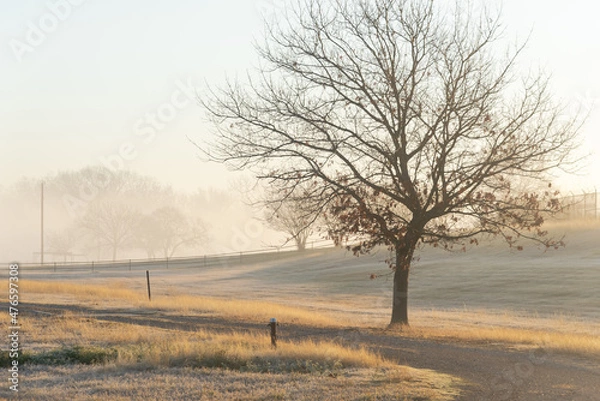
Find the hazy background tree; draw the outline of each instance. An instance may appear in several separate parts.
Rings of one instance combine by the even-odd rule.
[[[208,231],[204,223],[199,219],[190,219],[181,212],[178,208],[171,206],[166,206],[155,210],[151,213],[141,217],[140,223],[137,227],[137,239],[148,254],[148,257],[155,257],[158,251],[161,257],[173,257],[178,249],[187,248],[199,248],[205,246],[209,239]]]
[[[127,170],[113,171],[101,166],[88,166],[81,169],[48,174],[43,177],[24,177],[0,188],[0,220],[11,229],[0,232],[0,240],[5,246],[0,248],[0,260],[16,260],[26,263],[40,260],[40,219],[41,183],[44,182],[45,236],[46,262],[64,262],[64,252],[73,255],[74,261],[112,259],[112,251],[108,245],[104,245],[88,230],[79,231],[72,246],[73,235],[68,232],[82,228],[78,224],[91,208],[103,203],[128,205],[142,216],[148,216],[158,209],[173,207],[183,214],[191,238],[201,237],[199,243],[188,241],[181,245],[173,244],[167,253],[179,256],[195,256],[208,253],[236,252],[263,248],[272,239],[265,240],[264,235],[280,239],[278,234],[263,228],[260,211],[242,203],[237,195],[223,189],[197,188],[193,191],[175,190],[151,177]],[[150,250],[137,239],[118,250],[118,258],[145,258],[149,252],[157,256],[165,255],[163,244],[159,243],[155,249]],[[210,228],[209,241],[200,234]],[[173,254],[173,245],[177,245]]]
[[[189,217],[199,219],[210,229],[210,242],[203,248],[203,252],[212,253],[223,253],[238,252],[242,250],[254,250],[264,248],[273,242],[281,243],[280,234],[268,232],[263,223],[263,212],[261,208],[251,206],[243,197],[238,188],[229,190],[200,188],[192,193],[181,196],[179,204]]]
[[[88,166],[79,170],[62,172],[53,177],[46,178],[48,188],[60,201],[64,218],[79,224],[85,234],[80,242],[81,252],[95,259],[110,258],[115,259],[120,252],[127,251],[127,255],[136,255],[138,226],[142,215],[175,202],[177,196],[169,186],[162,185],[153,178],[125,170],[113,170],[100,166]],[[47,215],[56,214],[56,207]]]
[[[119,251],[133,247],[136,242],[135,234],[140,223],[141,219],[141,215],[134,207],[124,204],[105,202],[99,202],[90,206],[85,214],[80,221],[80,225],[91,240],[91,245],[97,247],[97,258],[100,259],[104,249],[109,249],[112,260],[116,260]]]
[[[260,203],[264,205],[265,213],[265,219],[270,227],[287,235],[286,242],[293,241],[299,251],[305,250],[308,238],[313,234],[313,228],[318,219],[319,215],[314,213],[313,209],[305,207],[306,189],[300,187],[294,188],[294,191],[284,196],[279,192],[279,188],[271,186],[266,189],[264,197]]]
[[[84,234],[81,229],[75,226],[69,226],[61,230],[57,230],[50,232],[46,235],[47,252],[52,255],[54,259],[62,260],[63,262],[72,261],[76,256],[77,248],[81,243],[81,236]]]
[[[152,177],[142,175],[131,171],[123,170],[114,171],[101,166],[89,166],[79,170],[63,172],[48,180],[49,184],[59,193],[63,208],[72,217],[80,217],[85,214],[89,205],[98,202],[120,200],[136,207],[141,212],[149,212],[158,207],[172,204],[176,195],[170,186],[163,185]]]
[[[233,83],[212,92],[210,99],[203,99],[218,132],[216,143],[204,148],[211,159],[241,169],[252,169],[257,176],[291,193],[298,186],[309,188],[304,201],[315,213],[326,212],[334,227],[329,234],[337,242],[352,235],[354,253],[365,253],[382,244],[395,252],[391,324],[408,324],[408,275],[415,250],[422,242],[449,248],[477,242],[479,234],[501,235],[510,246],[520,247],[519,240],[529,239],[549,247],[561,245],[541,229],[545,213],[556,213],[561,207],[548,181],[550,172],[566,164],[579,127],[575,120],[561,118],[561,107],[552,98],[545,75],[535,72],[521,76],[516,62],[524,47],[508,48],[501,45],[504,29],[497,14],[488,11],[484,4],[458,1],[451,4],[429,0],[335,0],[327,1],[305,0],[283,14],[285,18],[267,28],[265,42],[257,46],[261,61],[261,70],[251,74],[248,84]],[[526,191],[517,190],[515,181],[526,184]]]

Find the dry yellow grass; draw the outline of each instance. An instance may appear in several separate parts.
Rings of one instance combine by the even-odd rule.
[[[572,334],[532,330],[499,327],[495,328],[445,329],[427,328],[418,328],[413,328],[403,329],[402,334],[408,336],[435,339],[450,339],[462,341],[468,341],[492,343],[500,343],[536,347],[544,347],[545,349],[562,352],[574,353],[583,355],[600,357],[600,339],[594,336],[579,334]]]
[[[88,344],[102,346],[108,345],[131,344],[156,341],[174,331],[157,328],[150,328],[141,330],[130,324],[111,322],[103,322],[70,312],[67,312],[61,315],[49,317],[37,317],[33,318],[24,316],[20,320],[21,328],[27,337],[28,349],[46,349],[50,347],[69,346],[80,344]]]
[[[354,349],[341,346],[331,342],[320,342],[306,341],[298,342],[280,341],[277,350],[271,347],[268,338],[252,334],[235,332],[224,334],[217,334],[209,332],[200,332],[186,339],[176,339],[164,338],[148,343],[141,343],[134,347],[120,348],[116,363],[123,365],[139,364],[153,366],[203,366],[239,368],[275,371],[321,371],[353,367],[370,368],[380,367],[395,368],[392,363],[363,348]]]
[[[299,323],[309,325],[315,327],[342,327],[347,325],[346,321],[321,314],[317,314],[312,310],[278,304],[270,302],[251,300],[235,300],[184,295],[179,295],[167,298],[163,298],[156,301],[152,300],[152,307],[157,307],[163,309],[184,312],[195,312],[208,311],[216,313],[223,317],[239,318],[261,322],[268,321],[270,317],[276,316],[281,320],[291,323]]]
[[[573,321],[560,316],[553,319],[540,319],[533,316],[520,317],[508,313],[500,314],[492,314],[486,311],[421,311],[415,320],[420,324],[403,330],[402,335],[426,338],[447,339],[466,341],[501,343],[518,346],[543,347],[550,350],[587,355],[600,356],[600,328]],[[161,298],[148,302],[145,294],[116,286],[81,285],[50,282],[24,281],[22,285],[23,290],[28,293],[51,294],[69,294],[81,300],[93,301],[104,300],[120,301],[120,305],[142,308],[149,308],[175,312],[215,313],[222,317],[261,322],[267,321],[269,317],[276,316],[281,320],[319,327],[347,327],[352,317],[341,315],[337,318],[322,315],[310,310],[260,301],[244,300],[231,300],[185,295],[180,295]],[[119,327],[101,329],[102,339],[127,342],[155,341],[154,334],[142,333],[138,330],[129,331]],[[99,330],[91,329],[85,334],[85,324],[77,329],[54,324],[49,326],[47,336],[51,337],[63,333],[68,333],[91,342]],[[72,319],[66,319],[64,324],[75,324]]]
[[[406,336],[434,339],[447,339],[470,342],[498,343],[526,347],[541,347],[545,349],[560,352],[565,352],[588,356],[600,357],[600,325],[588,324],[561,316],[557,316],[553,318],[541,318],[533,316],[521,316],[507,312],[494,314],[486,311],[421,311],[418,315],[419,324],[403,329],[401,335]]]
[[[255,400],[278,399],[311,400],[325,396],[331,400],[364,399],[450,401],[459,393],[456,378],[435,372],[399,366],[364,348],[327,341],[279,341],[277,350],[271,347],[267,332],[260,334],[245,332],[216,332],[204,329],[187,331],[92,318],[81,313],[63,312],[55,315],[22,316],[21,322],[29,350],[37,354],[72,347],[89,347],[98,350],[114,350],[117,356],[100,366],[30,366],[27,385],[23,394],[27,399],[54,400],[71,399],[75,401],[107,399],[188,399],[211,400],[242,399]],[[186,296],[170,297],[168,301],[146,301],[145,295],[124,288],[25,281],[22,285],[23,292],[40,304],[75,304],[86,307],[97,305],[103,310],[111,309],[123,314],[132,313],[143,320],[143,313],[150,317],[168,317],[181,312],[192,312],[191,316],[206,316],[207,312],[263,322],[274,311],[282,320],[299,322],[307,325],[337,327],[342,321],[316,315],[313,311],[255,301],[235,301]],[[235,370],[208,369],[204,367],[227,367]],[[302,379],[296,372],[313,373]],[[262,309],[268,309],[268,315],[256,313]],[[278,372],[266,375],[256,372]]]
[[[102,300],[110,300],[116,298],[133,302],[139,302],[143,300],[142,294],[122,287],[116,284],[110,286],[88,285],[81,285],[64,282],[44,281],[20,280],[21,289],[26,293],[61,294],[69,294],[83,299]]]
[[[121,323],[105,322],[79,316],[71,312],[57,317],[33,318],[24,317],[21,321],[23,331],[28,336],[29,349],[41,350],[81,345],[101,347],[115,347],[120,351],[116,363],[127,364],[141,363],[155,366],[202,365],[202,361],[222,359],[245,367],[258,359],[263,363],[275,363],[275,361],[311,361],[322,366],[365,367],[394,367],[391,363],[385,360],[380,356],[363,348],[348,348],[335,343],[326,341],[316,342],[309,340],[298,342],[280,341],[277,350],[271,347],[268,335],[234,332],[220,333],[204,330],[189,332],[156,328],[146,328],[142,331],[137,325]]]
[[[30,352],[42,354],[55,350],[79,347],[106,351],[115,356],[101,365],[36,366],[30,362],[27,377],[27,384],[20,395],[32,400],[60,400],[69,399],[74,401],[135,399],[156,400],[166,399],[179,400],[195,399],[213,401],[235,399],[260,400],[277,399],[311,400],[325,398],[340,401],[350,399],[374,400],[379,399],[405,401],[417,399],[436,401],[448,401],[454,399],[459,392],[456,378],[435,372],[399,366],[364,348],[343,346],[338,343],[327,341],[279,341],[277,350],[271,347],[268,335],[245,332],[215,332],[208,330],[184,331],[95,319],[78,313],[66,312],[52,316],[22,316],[21,323]],[[44,294],[59,288],[81,299],[97,296],[115,296],[118,292],[126,302],[143,303],[126,290],[116,289],[57,287],[27,283],[27,291],[37,290]]]
[[[264,374],[213,369],[173,368],[158,367],[151,370],[125,368],[120,366],[61,366],[57,367],[31,366],[28,370],[27,381],[20,398],[29,400],[60,401],[68,400],[75,401],[124,401],[132,399],[150,401],[168,400],[179,401],[189,400],[214,401],[244,400],[249,401],[284,400],[307,401],[321,400],[336,401],[359,400],[413,401],[417,400],[446,401],[456,399],[457,393],[452,387],[452,377],[429,372],[410,369],[401,372],[369,369],[351,370],[333,379],[327,376],[292,374]],[[11,396],[0,388],[0,399]]]
[[[267,302],[251,300],[235,300],[185,295],[177,295],[155,298],[149,303],[146,294],[123,288],[116,285],[107,286],[35,281],[24,280],[21,285],[22,290],[27,293],[72,295],[81,300],[96,302],[101,299],[104,303],[118,300],[127,302],[131,306],[181,312],[208,312],[217,313],[220,317],[234,318],[257,321],[267,321],[270,317],[275,316],[289,323],[300,323],[318,327],[341,327],[346,326],[347,322],[306,309]]]

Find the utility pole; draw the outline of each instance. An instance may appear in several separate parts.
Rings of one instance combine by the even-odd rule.
[[[42,180],[41,187],[41,247],[40,251],[41,259],[41,263],[43,266],[44,262],[44,184]]]
[[[594,218],[598,219],[598,189],[594,188]]]

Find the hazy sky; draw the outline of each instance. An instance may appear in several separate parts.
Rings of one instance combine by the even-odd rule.
[[[62,170],[79,168],[89,164],[106,163],[152,175],[177,188],[195,188],[199,186],[226,187],[229,177],[224,167],[199,162],[196,151],[185,136],[200,139],[208,134],[202,110],[192,100],[195,87],[203,87],[203,82],[218,83],[227,76],[243,75],[256,61],[251,39],[259,37],[262,27],[261,14],[276,14],[282,0],[163,1],[149,0],[78,0],[16,1],[0,0],[0,161],[0,184],[10,183],[24,175],[37,177]],[[553,74],[556,93],[573,101],[584,110],[592,111],[583,133],[586,150],[593,153],[585,176],[558,180],[570,191],[588,190],[600,187],[600,27],[596,19],[600,6],[591,1],[505,0],[504,16],[509,38],[525,37],[534,29],[523,64],[542,67]]]

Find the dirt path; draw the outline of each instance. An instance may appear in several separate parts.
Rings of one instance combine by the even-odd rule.
[[[292,324],[280,326],[281,339],[297,340],[306,338],[335,340],[351,345],[361,344],[378,351],[388,358],[404,365],[446,373],[463,379],[465,383],[463,394],[459,399],[465,401],[600,401],[600,361],[568,355],[550,353],[542,349],[523,351],[499,345],[473,344],[464,344],[447,341],[435,341],[393,336],[384,330],[332,329],[318,329]],[[267,325],[239,322],[233,322],[214,317],[180,316],[161,312],[151,313],[138,313],[130,311],[92,309],[80,306],[53,305],[28,303],[26,307],[28,314],[59,314],[69,311],[80,313],[101,320],[134,324],[143,327],[157,327],[189,331],[204,329],[222,331],[238,331],[267,332]]]

